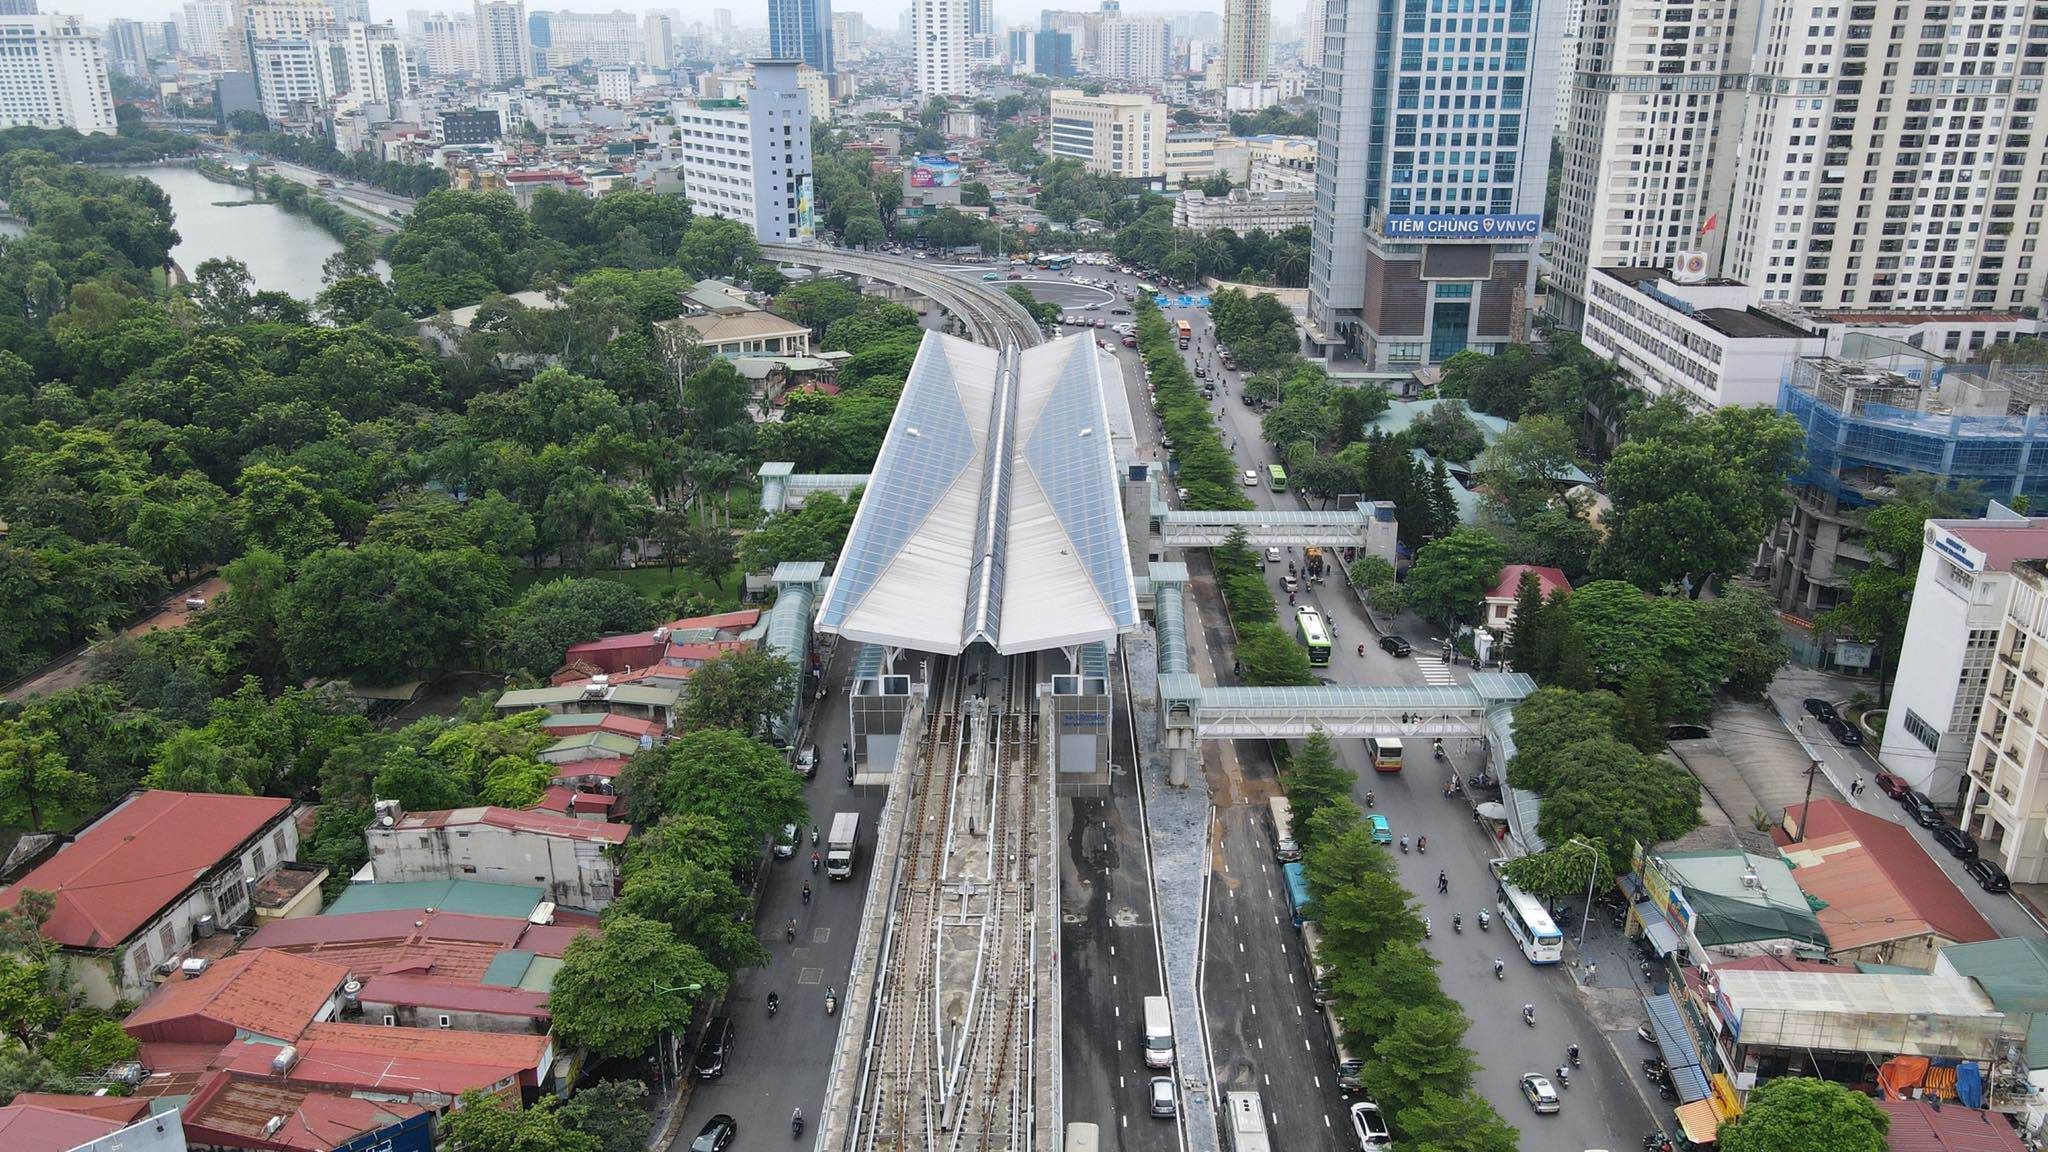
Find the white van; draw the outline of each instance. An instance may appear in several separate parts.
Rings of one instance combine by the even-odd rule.
[[[1174,1058],[1174,1045],[1168,1000],[1163,996],[1147,996],[1143,1000],[1145,1065],[1152,1068],[1170,1068]]]

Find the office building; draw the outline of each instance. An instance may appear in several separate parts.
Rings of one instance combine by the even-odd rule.
[[[491,144],[501,138],[502,130],[500,114],[494,110],[443,111],[440,119],[442,140],[445,144],[467,146]]]
[[[1079,91],[1054,89],[1049,97],[1050,153],[1053,157],[1079,160],[1092,173],[1104,176],[1149,180],[1161,178],[1165,175],[1167,112],[1165,105],[1143,95],[1112,93],[1091,97]]]
[[[619,103],[631,103],[634,94],[633,69],[630,65],[612,64],[599,67],[596,71],[596,96],[601,101]]]
[[[36,0],[0,0],[0,16],[38,15],[38,10]]]
[[[658,12],[648,12],[644,18],[643,25],[645,41],[644,48],[644,62],[654,69],[667,69],[673,67],[675,62],[674,45],[674,19],[669,14]]]
[[[1554,112],[1554,79],[1561,20],[1532,0],[1474,0],[1467,48],[1445,48],[1445,36],[1428,36],[1433,18],[1418,3],[1404,11],[1398,42],[1377,44],[1377,8],[1356,0],[1330,0],[1326,18],[1326,56],[1320,92],[1316,219],[1313,226],[1307,326],[1311,345],[1321,354],[1360,358],[1377,371],[1436,364],[1468,347],[1488,352],[1528,339]]]
[[[1223,84],[1239,84],[1267,80],[1272,74],[1272,0],[1225,0],[1224,31],[1225,50]]]
[[[833,34],[835,19],[829,0],[768,0],[770,52],[778,59],[797,59],[821,73],[830,74],[835,71]]]
[[[1206,232],[1227,228],[1243,235],[1257,228],[1274,236],[1296,226],[1311,226],[1314,210],[1313,193],[1254,193],[1242,188],[1234,188],[1222,196],[1207,196],[1198,192],[1183,192],[1175,200],[1173,220],[1174,227]]]
[[[1729,280],[1674,280],[1669,273],[1647,268],[1604,268],[1595,270],[1587,282],[1582,339],[1588,352],[1615,363],[1636,389],[1650,397],[1676,396],[1698,411],[1725,406],[1775,405],[1782,380],[1796,360],[1823,354],[1826,338],[1754,306],[1754,289]]]
[[[803,64],[798,70],[798,84],[806,96],[807,104],[813,123],[828,123],[832,121],[831,92],[831,76]],[[949,117],[960,113],[949,113]],[[979,135],[977,131],[969,135]]]
[[[109,21],[106,36],[106,54],[109,67],[126,75],[139,77],[148,74],[149,51],[145,26],[142,22],[130,19],[117,18]]]
[[[1034,74],[1057,78],[1074,76],[1076,72],[1073,36],[1067,32],[1055,30],[1040,30],[1033,34],[1032,41],[1031,70]]]
[[[488,87],[515,84],[532,74],[532,48],[523,0],[477,0],[475,10],[478,76]]]
[[[318,29],[315,39],[315,59],[321,104],[346,111],[370,103],[393,107],[417,90],[417,68],[404,44],[390,25],[354,22]]]
[[[329,0],[337,24],[355,22],[367,24],[371,22],[368,0]]]
[[[910,10],[917,96],[927,99],[934,96],[963,96],[969,93],[967,46],[973,0],[913,0]]]
[[[1996,641],[1984,701],[1968,755],[1960,827],[1977,839],[1979,855],[2000,865],[2015,884],[2048,882],[2048,747],[2048,694],[2042,687],[2048,674],[2048,565],[2031,557],[2011,565],[2009,593]]]
[[[266,82],[264,69],[257,67],[256,46],[269,44],[274,50],[264,54],[271,62],[272,83],[303,92],[318,87],[311,73],[310,43],[316,30],[334,24],[333,9],[323,0],[244,0],[237,12],[238,21],[230,39],[230,63],[247,68],[255,78],[260,97]],[[280,70],[277,60],[286,54],[293,55],[296,63]],[[259,101],[266,109],[280,104],[264,97]],[[297,46],[293,53],[286,53],[283,46]]]
[[[858,12],[834,12],[831,18],[831,45],[835,64],[839,54],[856,51],[863,46],[867,38],[867,30],[864,17]]]
[[[467,12],[447,13],[437,12],[423,16],[414,27],[421,51],[421,61],[426,71],[437,76],[468,76],[477,74],[479,68],[477,31],[473,15]]]
[[[1558,321],[1576,327],[1585,310],[1589,271],[1607,268],[1672,269],[1713,238],[1715,157],[1740,135],[1745,61],[1739,50],[1739,27],[1754,35],[1756,0],[1738,0],[1730,5],[1666,6],[1653,0],[1589,0],[1576,49],[1576,75],[1567,104],[1555,245],[1546,305]]]
[[[763,60],[754,62],[753,85],[744,100],[707,100],[679,103],[672,112],[677,128],[684,190],[694,212],[747,222],[761,244],[810,240],[814,233],[810,112],[798,75],[798,60]]]
[[[86,30],[82,17],[57,15],[0,15],[0,58],[8,62],[0,71],[0,127],[70,128],[81,133],[114,134],[117,129],[104,44]]]
[[[559,69],[585,64],[599,66],[632,64],[644,55],[645,35],[640,18],[628,12],[594,13],[556,11],[549,14],[549,39],[546,54],[550,68]]]
[[[1215,133],[1169,127],[1166,138],[1165,176],[1168,187],[1177,188],[1190,182],[1206,180],[1217,172],[1217,138]]]
[[[967,42],[967,53],[970,64],[985,64],[995,60],[999,47],[999,32],[994,13],[993,0],[967,0],[969,28]]]
[[[1005,30],[1004,56],[1013,73],[1020,74],[1028,73],[1031,69],[1031,61],[1034,30],[1027,26],[1017,26]]]
[[[1143,82],[1162,80],[1173,66],[1173,46],[1171,24],[1161,17],[1119,17],[1102,20],[1095,60],[1097,74],[1103,77]]]
[[[1302,22],[1303,34],[1299,59],[1308,72],[1311,84],[1317,83],[1323,63],[1323,41],[1326,24],[1327,0],[1307,0]]]

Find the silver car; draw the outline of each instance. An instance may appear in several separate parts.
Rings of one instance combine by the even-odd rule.
[[[1532,1073],[1522,1075],[1520,1082],[1522,1094],[1538,1114],[1553,1114],[1559,1112],[1561,1107],[1560,1100],[1550,1080],[1544,1076]]]
[[[1174,1082],[1170,1077],[1158,1076],[1151,1078],[1149,1084],[1149,1110],[1151,1117],[1172,1118],[1177,1114],[1177,1103]]]

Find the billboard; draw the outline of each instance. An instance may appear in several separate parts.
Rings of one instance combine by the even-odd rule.
[[[1534,214],[1517,215],[1400,215],[1386,217],[1384,235],[1390,239],[1423,239],[1481,241],[1537,239],[1541,230],[1541,216]]]
[[[943,155],[925,155],[913,157],[910,184],[912,188],[955,187],[960,184],[962,168],[957,161]]]
[[[813,190],[813,177],[808,173],[801,177],[798,185],[797,208],[797,239],[801,241],[809,241],[815,238],[815,208]]]

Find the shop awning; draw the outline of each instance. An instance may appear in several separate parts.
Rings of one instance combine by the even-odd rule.
[[[1711,1100],[1698,1100],[1682,1104],[1676,1109],[1675,1114],[1685,1138],[1693,1144],[1707,1144],[1717,1141],[1719,1119]]]
[[[1661,1055],[1671,1075],[1672,1083],[1681,1101],[1687,1103],[1706,1099],[1710,1093],[1697,1050],[1681,1019],[1680,1012],[1673,997],[1667,994],[1644,997],[1644,1001]]]
[[[1664,958],[1679,950],[1681,943],[1676,932],[1652,903],[1645,901],[1635,905],[1634,910],[1637,919],[1644,925],[1646,937],[1659,959]]]

